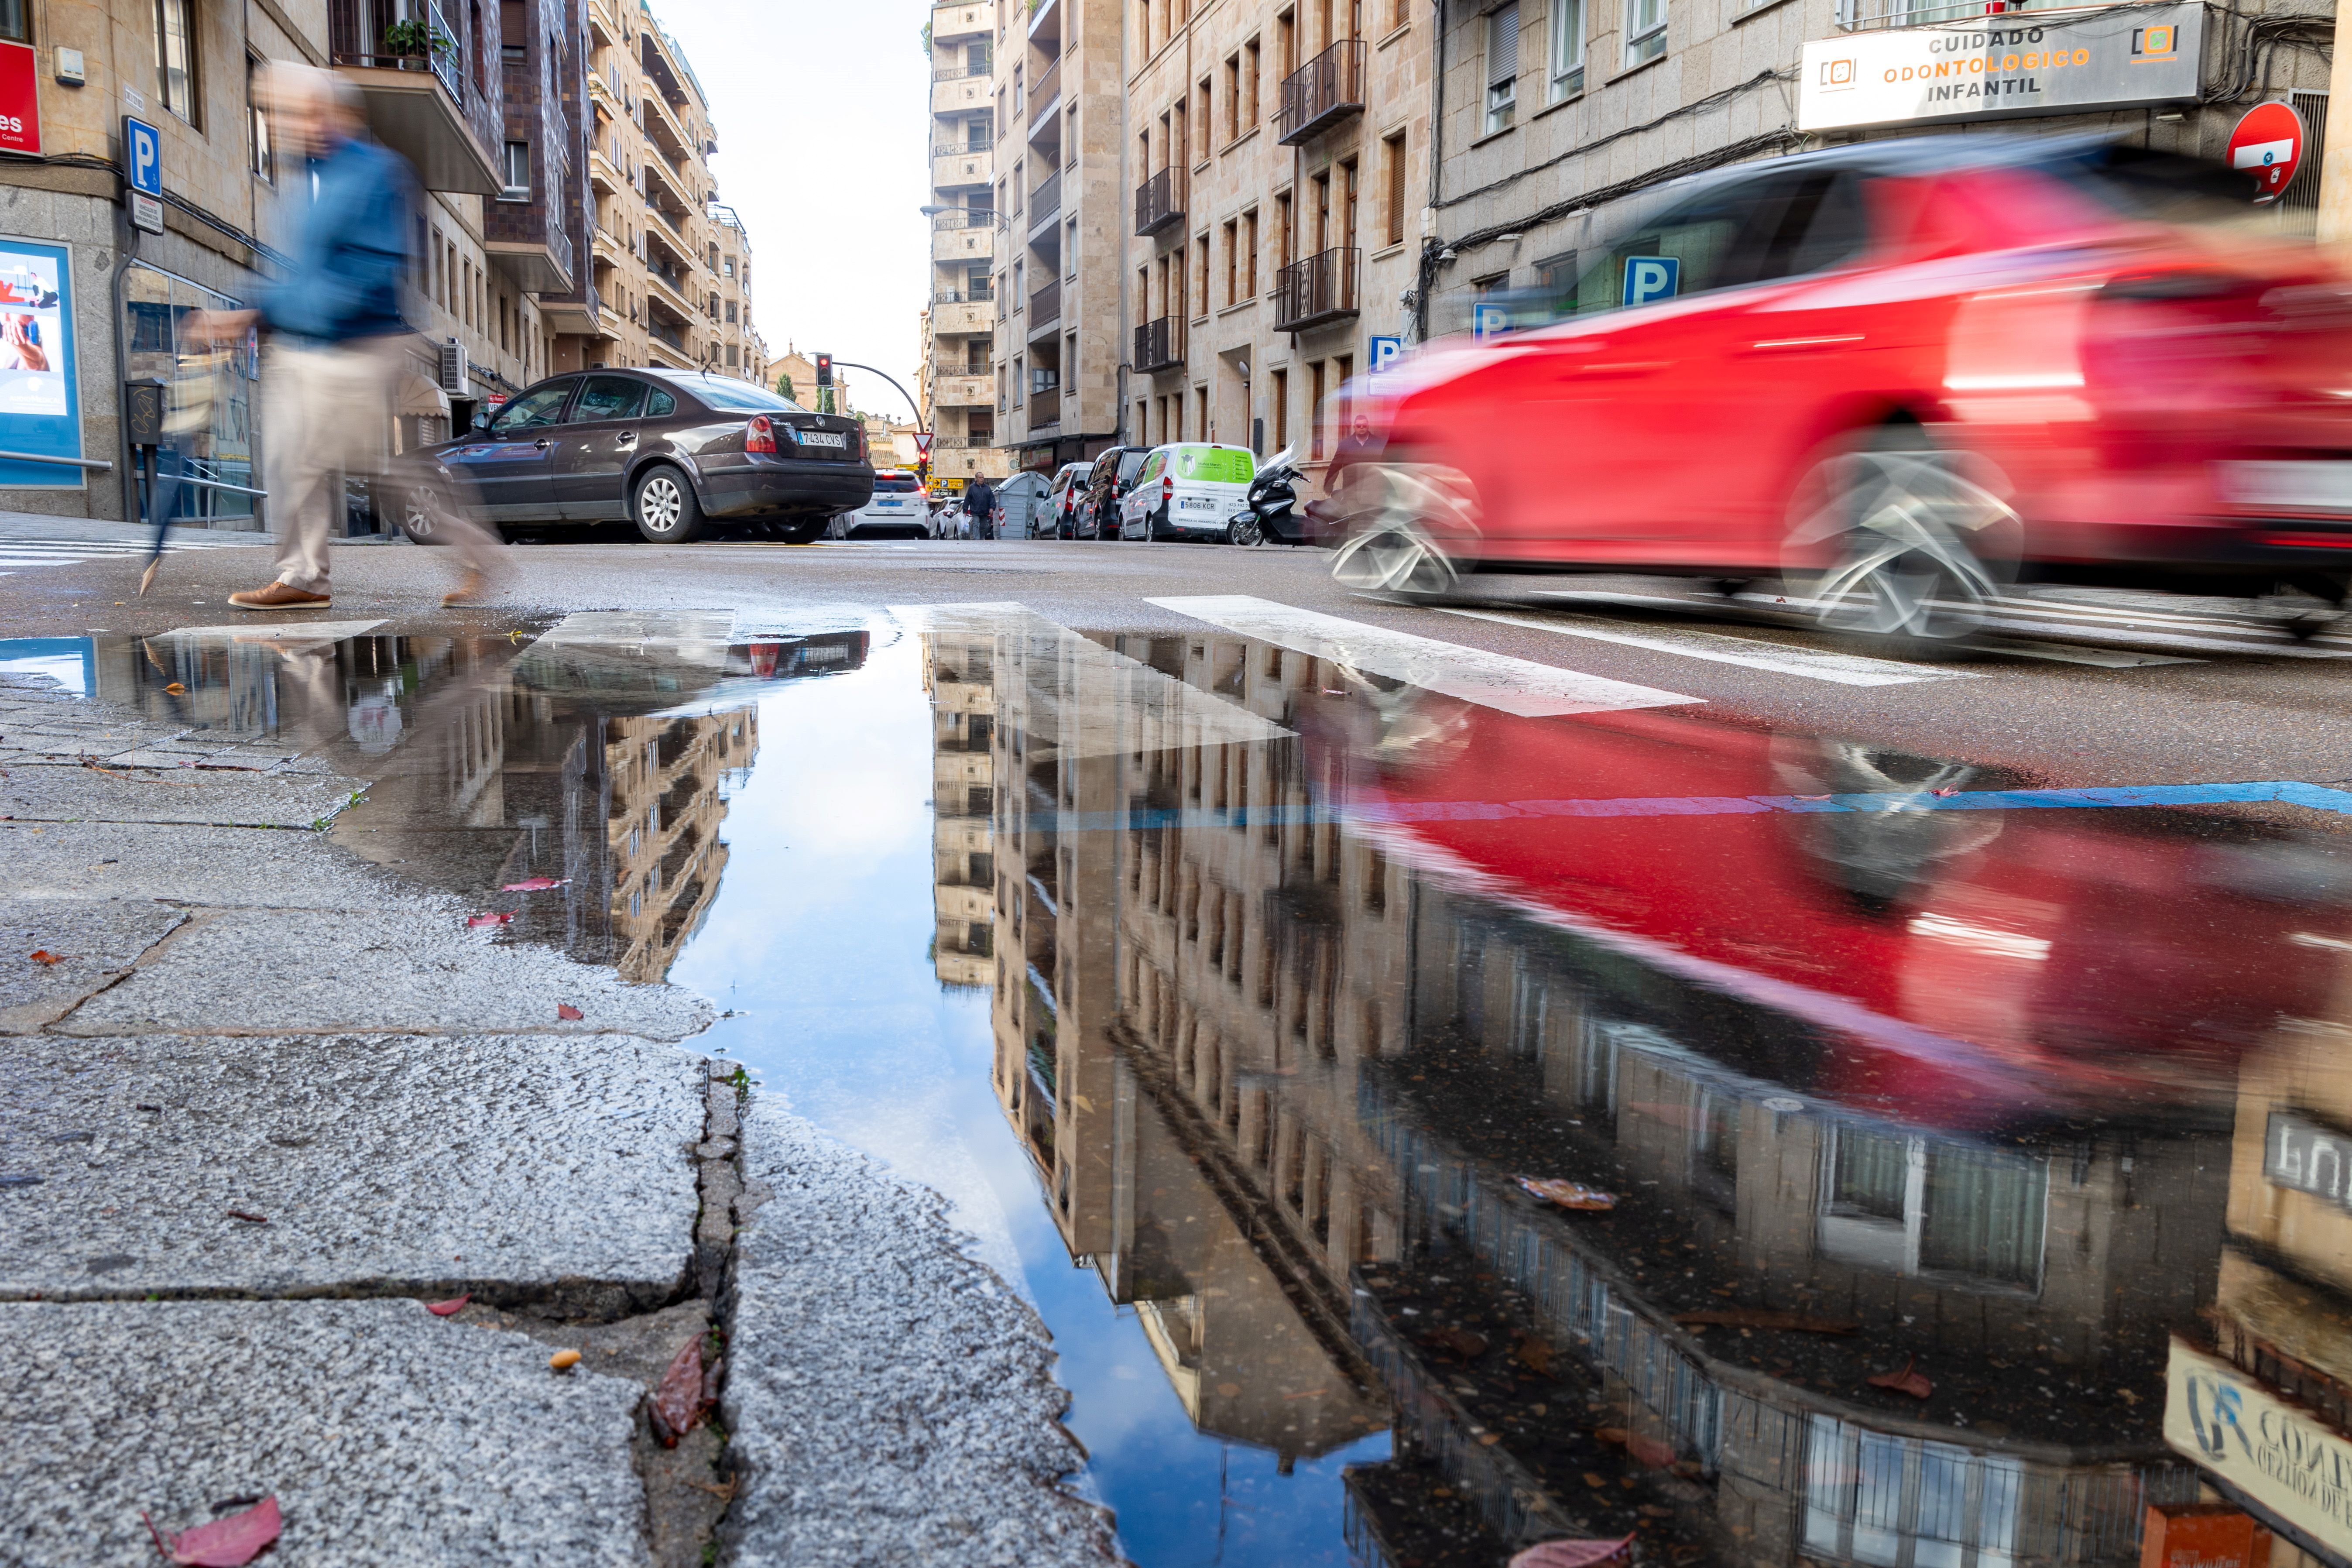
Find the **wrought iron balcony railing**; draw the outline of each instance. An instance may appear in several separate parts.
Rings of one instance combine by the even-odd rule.
[[[1135,193],[1135,234],[1139,237],[1150,236],[1181,221],[1185,213],[1181,171],[1172,165],[1151,176]]]
[[[1132,368],[1140,374],[1179,367],[1185,363],[1183,321],[1175,317],[1162,317],[1139,325],[1135,329]]]
[[[1334,44],[1281,82],[1277,121],[1278,141],[1285,145],[1304,141],[1349,115],[1362,110],[1365,45],[1360,38]]]
[[[1358,286],[1361,251],[1354,247],[1335,247],[1301,259],[1277,270],[1273,289],[1276,331],[1296,331],[1359,314]]]

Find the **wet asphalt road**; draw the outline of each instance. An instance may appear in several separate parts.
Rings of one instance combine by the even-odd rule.
[[[2289,779],[2325,784],[2352,776],[2352,631],[2298,646],[2258,624],[2242,603],[2088,594],[1995,641],[2011,650],[1893,648],[1791,626],[1667,581],[1518,577],[1475,579],[1470,605],[1521,617],[1509,623],[1377,600],[1334,584],[1320,551],[1076,542],[752,544],[716,542],[667,549],[619,541],[517,547],[511,573],[480,607],[445,616],[437,605],[455,566],[434,550],[360,543],[335,550],[335,620],[383,619],[383,631],[535,628],[580,609],[735,609],[790,628],[898,605],[1013,602],[1076,631],[1171,632],[1201,625],[1150,601],[1234,594],[1701,700],[1709,717],[1780,731],[1815,733],[2006,770],[2029,784],[2066,787]],[[137,561],[111,556],[10,568],[0,590],[16,637],[145,634],[245,618],[224,603],[231,592],[268,580],[268,552],[261,546],[175,553],[152,595],[136,597]],[[1895,662],[1897,683],[1862,685],[1768,667],[1790,651],[1847,657]],[[14,520],[5,532],[121,537],[121,529]],[[2284,818],[2333,826],[2293,810]]]

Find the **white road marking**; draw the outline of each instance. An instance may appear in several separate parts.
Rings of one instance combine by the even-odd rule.
[[[1878,687],[1979,677],[1979,672],[1862,656],[1832,653],[1711,632],[1686,630],[1630,632],[1585,621],[1462,609],[1445,609],[1443,613],[1760,670],[1853,687]]]
[[[2206,661],[2184,657],[2142,653],[2092,646],[2073,646],[2011,638],[1974,639],[1968,646],[1971,650],[2029,658],[2110,668],[2202,663]]]
[[[1515,715],[1536,717],[1698,704],[1702,699],[1607,679],[1352,621],[1246,595],[1147,598],[1159,607],[1286,648]]]

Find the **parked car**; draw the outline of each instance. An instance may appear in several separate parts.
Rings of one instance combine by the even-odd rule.
[[[1255,473],[1255,459],[1247,448],[1210,443],[1177,443],[1151,448],[1119,502],[1120,537],[1134,539],[1234,539],[1234,520],[1246,509],[1248,493]]]
[[[804,543],[818,537],[832,515],[866,505],[876,483],[856,420],[814,413],[764,388],[730,377],[665,370],[599,371],[559,375],[528,388],[457,439],[422,448],[396,464],[390,477],[399,515],[414,536],[430,538],[430,520],[442,506],[465,506],[499,527],[633,521],[646,540],[685,543],[724,522]]]
[[[1111,540],[1119,538],[1118,497],[1136,479],[1150,448],[1143,446],[1112,447],[1097,457],[1084,483],[1084,494],[1078,507],[1086,521],[1086,537]]]
[[[1986,136],[1878,142],[1738,166],[1674,183],[1578,247],[1591,259],[1563,302],[1564,322],[1470,348],[1435,349],[1401,368],[1366,405],[1384,426],[1383,493],[1357,503],[1334,572],[1353,584],[1442,591],[1465,568],[1635,571],[1740,581],[1776,575],[1826,626],[1874,633],[1952,637],[1979,623],[2009,578],[2163,584],[2252,594],[2287,584],[2341,605],[2352,563],[2352,409],[2340,389],[2352,347],[2352,268],[2307,242],[2282,237],[2250,204],[2253,181],[2219,164],[2089,138]]]
[[[914,473],[900,469],[882,469],[875,474],[872,495],[865,505],[836,519],[836,536],[845,539],[866,537],[924,538],[930,534],[929,510],[920,480]]]
[[[1084,462],[1066,463],[1055,471],[1047,492],[1047,528],[1051,536],[1059,539],[1074,539],[1082,537],[1078,531],[1080,522],[1079,507],[1091,465]]]

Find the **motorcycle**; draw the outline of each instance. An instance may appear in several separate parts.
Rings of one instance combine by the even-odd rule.
[[[1297,485],[1299,478],[1296,464],[1296,446],[1286,447],[1260,468],[1246,495],[1244,509],[1230,521],[1228,534],[1234,542],[1254,544],[1267,541],[1296,545],[1307,543],[1306,520],[1297,510]]]

